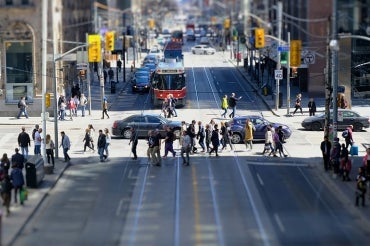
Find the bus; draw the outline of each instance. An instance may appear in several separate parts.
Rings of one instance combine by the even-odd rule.
[[[151,88],[152,92],[151,95],[153,106],[161,106],[164,99],[168,97],[171,93],[176,100],[177,100],[176,105],[181,106],[185,106],[186,94],[186,75],[184,66],[182,62],[176,59],[172,58],[167,58],[164,62],[160,62],[157,67],[152,79],[152,84]]]

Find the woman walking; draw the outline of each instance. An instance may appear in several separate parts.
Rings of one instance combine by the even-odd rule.
[[[229,105],[228,104],[228,99],[227,95],[224,95],[223,99],[222,97],[221,108],[222,109],[225,111],[221,114],[221,117],[226,118],[227,113]]]
[[[54,154],[54,150],[55,146],[53,140],[51,138],[50,134],[47,134],[45,138],[45,145],[47,157],[48,164],[50,164],[50,158],[53,166],[54,167],[55,165]]]
[[[104,150],[105,150],[106,156],[105,154],[105,158],[106,160],[109,156],[109,147],[111,143],[111,134],[109,132],[108,128],[105,128],[104,131],[106,138],[106,142]]]

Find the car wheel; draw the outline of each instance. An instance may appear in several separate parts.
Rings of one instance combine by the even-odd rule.
[[[321,124],[318,122],[314,122],[313,124],[312,122],[311,129],[314,131],[319,131],[321,128]]]
[[[242,138],[240,134],[238,133],[233,133],[231,137],[231,142],[234,144],[238,144],[242,142]]]
[[[362,124],[358,123],[355,123],[353,127],[353,130],[357,132],[363,131],[362,130],[363,127]]]
[[[124,129],[122,132],[122,136],[126,139],[130,139],[132,135],[132,133],[130,129],[128,128]]]

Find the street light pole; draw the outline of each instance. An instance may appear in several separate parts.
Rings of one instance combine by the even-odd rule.
[[[339,45],[337,39],[337,0],[333,0],[332,13],[332,39],[329,44],[329,45],[331,52],[331,62],[332,62],[331,66],[332,70],[331,69],[332,79],[332,89],[333,116],[333,139],[334,141],[337,137],[337,132],[338,110],[337,98],[338,80],[338,60],[337,53],[339,50]]]
[[[47,29],[47,22],[48,24],[47,18],[48,0],[43,0],[42,3],[42,134],[41,132],[43,141],[45,141],[46,128],[46,120],[45,116],[46,112],[46,83],[47,61]],[[46,147],[45,142],[42,145],[42,149],[41,153],[43,156],[45,162],[46,159]]]
[[[283,2],[279,1],[277,6],[278,6],[277,12],[278,28],[278,42],[279,46],[281,45],[281,41],[282,23],[282,3]],[[278,110],[279,98],[279,86],[280,80],[278,79],[276,79],[276,87],[275,106],[275,110]],[[275,69],[280,70],[281,68],[281,56],[280,52],[277,52],[277,68]]]

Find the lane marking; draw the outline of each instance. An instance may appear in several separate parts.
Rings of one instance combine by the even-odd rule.
[[[261,186],[264,186],[264,183],[262,179],[258,173],[256,173],[258,179]]]
[[[294,162],[266,162],[248,161],[247,159],[246,164],[251,165],[269,166],[282,166],[299,167],[309,167],[309,165],[305,163],[301,164]]]
[[[280,219],[279,215],[276,213],[274,213],[274,217],[275,219],[277,224],[278,224],[280,231],[284,233],[285,231],[285,226],[284,228],[283,224]]]

